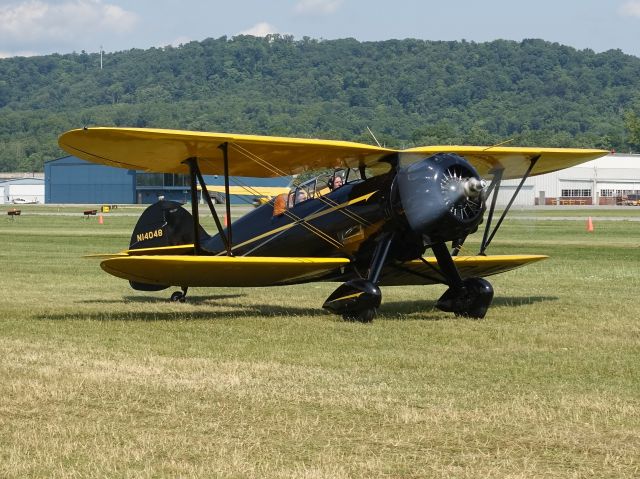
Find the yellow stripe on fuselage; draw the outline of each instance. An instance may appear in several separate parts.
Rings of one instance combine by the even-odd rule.
[[[358,203],[368,200],[371,196],[377,192],[377,190],[367,194],[350,200],[346,202],[319,212],[306,216],[300,220],[306,222],[322,217],[325,215],[346,207]],[[294,221],[294,222],[287,224],[264,233],[238,244],[233,246],[232,251],[260,240],[289,229],[297,225],[300,221]]]

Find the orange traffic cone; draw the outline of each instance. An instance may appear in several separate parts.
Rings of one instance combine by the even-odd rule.
[[[591,217],[588,217],[587,224],[587,228],[586,226],[587,232],[593,232],[594,230],[593,222]]]
[[[104,222],[102,214],[99,214],[98,217],[98,224],[102,225],[103,223],[104,225]]]

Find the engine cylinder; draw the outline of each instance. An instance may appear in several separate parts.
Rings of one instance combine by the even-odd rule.
[[[463,158],[455,154],[441,153],[421,160],[399,170],[397,176],[397,186],[404,213],[411,229],[425,236],[432,242],[438,242],[456,240],[476,231],[485,211],[485,197],[486,183],[481,179],[473,166]]]

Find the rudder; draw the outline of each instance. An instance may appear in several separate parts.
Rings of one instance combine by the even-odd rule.
[[[160,200],[150,206],[143,212],[135,226],[131,237],[129,249],[156,248],[154,247],[174,246],[194,243],[194,221],[192,215],[176,201]],[[130,281],[130,285],[134,289],[144,291],[159,291],[167,288],[170,286],[141,283]],[[201,242],[210,237],[200,225],[199,234]]]
[[[192,244],[194,240],[194,223],[192,215],[176,201],[161,200],[148,207],[139,218],[131,236],[129,249],[135,249]],[[200,225],[199,230],[200,241],[206,240],[210,237]]]

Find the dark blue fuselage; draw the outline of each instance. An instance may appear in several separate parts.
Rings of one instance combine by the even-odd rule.
[[[349,183],[323,196],[307,200],[287,209],[284,214],[274,216],[274,207],[272,201],[257,208],[231,224],[232,234],[232,253],[237,256],[287,256],[318,257],[355,256],[364,242],[379,231],[389,215],[389,195],[391,187],[392,175],[387,174]],[[225,250],[221,237],[217,234],[202,243],[203,250],[215,254],[224,254]]]

